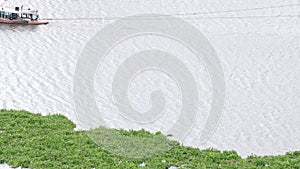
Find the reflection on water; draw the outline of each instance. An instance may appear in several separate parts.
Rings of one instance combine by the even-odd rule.
[[[23,25],[7,24],[1,24],[0,22],[0,29],[1,31],[5,31],[9,30],[12,31],[16,31],[21,32],[30,30],[28,31],[37,31],[39,27],[38,25]]]

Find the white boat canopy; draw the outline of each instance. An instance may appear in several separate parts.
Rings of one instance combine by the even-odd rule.
[[[29,8],[25,8],[24,5],[20,5],[22,6],[8,7],[1,7],[0,5],[0,13],[5,13],[5,15],[9,15],[16,14],[21,18],[29,18],[33,20],[39,19],[37,18],[39,17],[38,10],[33,10]]]

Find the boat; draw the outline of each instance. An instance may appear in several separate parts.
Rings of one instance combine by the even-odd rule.
[[[30,25],[37,25],[48,24],[49,22],[45,20],[39,20],[39,17],[38,10],[33,10],[29,8],[25,8],[24,5],[20,5],[22,6],[17,6],[12,8],[10,7],[1,7],[0,5],[0,23],[11,24]]]

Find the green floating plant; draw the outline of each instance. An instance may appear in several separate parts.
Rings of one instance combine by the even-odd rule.
[[[200,150],[196,148],[185,147],[174,141],[168,140],[167,137],[159,133],[152,134],[144,130],[138,131],[131,131],[102,128],[104,127],[89,131],[75,131],[75,124],[62,115],[55,115],[43,116],[39,114],[33,114],[27,111],[5,110],[0,110],[0,163],[6,163],[12,167],[37,168],[73,168],[158,168],[167,168],[174,166],[184,168],[293,168],[300,169],[300,151],[289,152],[284,155],[276,156],[251,156],[245,159],[241,158],[235,151],[219,151],[214,149]]]

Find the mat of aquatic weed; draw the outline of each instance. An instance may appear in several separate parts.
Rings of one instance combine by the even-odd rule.
[[[97,144],[87,135],[86,131],[74,131],[75,124],[62,115],[55,115],[43,116],[39,114],[33,114],[26,111],[4,110],[0,110],[0,163],[6,163],[12,167],[39,168],[139,168],[143,165],[143,168],[168,168],[172,166],[187,168],[261,168],[265,167],[272,168],[300,168],[300,151],[289,152],[281,156],[251,156],[245,159],[241,158],[235,151],[220,151],[213,149],[201,150],[189,147],[185,147],[173,141],[167,140],[167,138],[159,133],[152,134],[144,130],[138,131],[130,131],[102,128],[97,129],[97,132],[104,132],[109,135],[118,136],[124,136],[146,138],[160,136],[161,140],[165,139],[164,144],[170,143],[173,147],[168,151],[164,152],[152,157],[144,158],[128,158],[117,155],[107,151],[101,145]],[[129,150],[126,146],[122,151]]]

